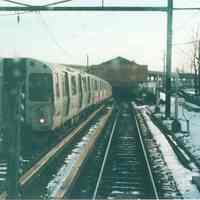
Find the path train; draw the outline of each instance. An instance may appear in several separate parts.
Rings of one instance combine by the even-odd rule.
[[[34,131],[45,131],[54,130],[57,128],[61,127],[71,120],[76,119],[83,113],[93,106],[99,104],[112,97],[112,89],[109,83],[93,75],[88,74],[61,64],[55,64],[43,62],[32,58],[21,58],[17,59],[11,58],[0,59],[0,97],[6,92],[4,87],[5,83],[4,76],[6,70],[17,62],[19,67],[24,71],[24,81],[23,90],[25,97],[25,124],[29,126]],[[3,105],[1,97],[0,100],[0,123],[3,123]]]

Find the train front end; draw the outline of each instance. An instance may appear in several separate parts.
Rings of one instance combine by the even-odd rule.
[[[27,93],[26,98],[26,124],[30,126],[33,131],[41,132],[48,131],[52,130],[53,118],[53,111],[54,107],[53,100],[53,84],[52,71],[51,67],[47,64],[34,60],[30,59],[28,59],[26,63],[27,68],[26,89]]]

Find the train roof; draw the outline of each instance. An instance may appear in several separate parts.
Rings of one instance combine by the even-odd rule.
[[[47,66],[52,70],[56,69],[65,70],[72,73],[79,73],[83,75],[89,76],[95,79],[101,80],[107,83],[108,83],[107,81],[99,77],[92,74],[86,72],[77,68],[72,67],[72,65],[71,65],[56,63],[47,62],[42,60],[28,57],[18,57],[20,58],[16,57],[17,58],[10,57],[6,57],[4,58],[0,58],[0,61],[4,59],[18,60],[23,60],[23,59],[27,61],[30,61],[42,64]]]

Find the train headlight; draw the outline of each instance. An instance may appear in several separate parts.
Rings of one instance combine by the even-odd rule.
[[[45,119],[44,118],[40,118],[39,122],[42,124],[46,123],[45,122]]]

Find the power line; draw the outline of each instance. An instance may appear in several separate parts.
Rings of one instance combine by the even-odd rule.
[[[194,40],[192,41],[180,43],[174,43],[173,46],[186,45],[193,44],[199,42],[199,40]]]
[[[174,27],[174,31],[178,32],[181,31],[182,31],[188,26],[192,24],[188,22],[190,22],[198,17],[199,17],[199,13],[200,15],[199,11],[196,11],[196,12],[191,15],[193,16],[191,16],[187,19],[185,20],[187,21],[183,21],[185,22],[180,25],[178,25]]]
[[[1,17],[14,16],[26,14],[29,14],[33,12],[30,11],[26,11],[22,12],[18,12],[6,14],[0,14],[0,18]]]
[[[71,54],[64,49],[59,43],[51,30],[49,26],[45,20],[41,13],[37,13],[40,15],[37,15],[39,19],[41,19],[42,24],[48,34],[49,34],[50,38],[52,41],[57,47],[60,51],[62,51],[63,54],[64,52],[64,55],[71,56]]]
[[[10,3],[19,5],[24,6],[28,6],[28,7],[33,5],[23,3],[21,2],[10,0],[3,0],[1,1],[9,2]]]
[[[64,3],[71,1],[73,0],[63,0],[61,1],[57,1],[52,3],[41,5],[44,6],[51,6]]]

